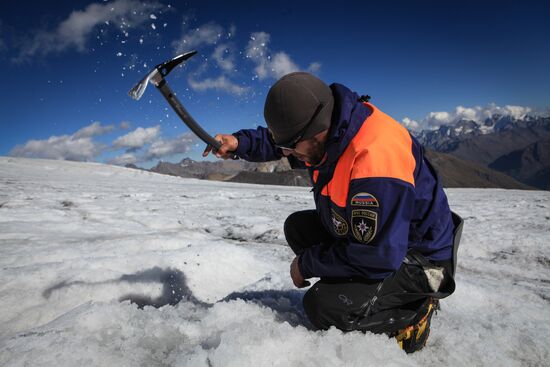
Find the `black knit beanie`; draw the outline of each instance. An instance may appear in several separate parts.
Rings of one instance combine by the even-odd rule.
[[[282,144],[290,141],[301,135],[301,140],[307,139],[330,127],[334,101],[331,90],[325,83],[318,78],[306,72],[294,72],[284,76],[275,83],[268,92],[264,108],[264,116],[276,144]]]

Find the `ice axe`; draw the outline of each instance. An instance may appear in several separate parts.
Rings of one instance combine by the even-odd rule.
[[[156,86],[176,113],[181,119],[193,132],[197,136],[208,145],[212,146],[214,151],[217,151],[222,144],[216,140],[203,129],[189,113],[175,95],[168,85],[165,78],[174,68],[191,57],[195,55],[198,51],[191,51],[177,56],[167,61],[156,66],[139,82],[127,93],[134,99],[138,100],[142,97],[149,82]],[[235,154],[232,159],[239,159]]]

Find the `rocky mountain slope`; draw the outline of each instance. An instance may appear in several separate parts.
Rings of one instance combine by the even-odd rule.
[[[161,162],[148,171],[181,177],[247,183],[294,186],[312,186],[306,170],[292,170],[286,159],[271,162],[255,163],[239,160],[235,161],[199,162],[186,158],[179,163]],[[478,164],[466,161],[448,154],[428,150],[427,155],[443,180],[445,187],[473,187],[519,189],[530,189],[528,185],[519,182],[504,174]]]
[[[543,189],[549,189],[548,177],[550,173],[550,117],[537,117],[527,116],[522,119],[515,119],[509,116],[503,116],[495,115],[481,123],[465,120],[459,120],[456,124],[443,126],[436,130],[422,132],[416,136],[425,147],[457,157],[506,174],[525,184]]]
[[[442,179],[444,187],[449,188],[469,187],[474,188],[492,188],[515,189],[533,189],[533,188],[503,173],[491,169],[470,161],[460,159],[452,155],[430,150],[426,150],[426,155]]]
[[[550,139],[544,139],[528,145],[524,148],[516,150],[500,157],[490,164],[489,167],[505,173],[531,185],[548,190],[550,190]]]

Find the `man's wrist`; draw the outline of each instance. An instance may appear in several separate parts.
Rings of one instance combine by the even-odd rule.
[[[236,132],[232,134],[231,135],[235,137],[237,141],[237,147],[234,151],[234,153],[240,157],[246,155],[246,150],[249,148],[247,148],[245,143],[241,141],[242,134],[238,133],[240,132]]]
[[[314,276],[305,271],[303,264],[303,262],[304,254],[301,255],[299,255],[298,258],[297,263],[298,269],[301,275],[304,279],[307,279],[312,277]]]

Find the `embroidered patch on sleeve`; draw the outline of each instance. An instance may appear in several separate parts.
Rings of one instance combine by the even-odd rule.
[[[355,238],[360,242],[366,244],[372,241],[376,233],[377,221],[377,213],[373,211],[364,209],[358,209],[356,210],[352,210],[351,220],[352,230]]]
[[[368,193],[363,192],[357,194],[352,197],[351,201],[351,205],[353,206],[374,207],[379,207],[379,204],[377,200],[373,195]]]
[[[334,230],[338,236],[343,236],[347,235],[348,231],[348,225],[345,219],[341,216],[333,209],[331,209],[332,213],[332,221],[334,229]]]

